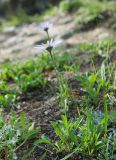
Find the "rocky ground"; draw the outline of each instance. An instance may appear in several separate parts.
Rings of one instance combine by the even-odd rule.
[[[0,62],[9,61],[21,60],[25,60],[34,56],[32,55],[37,53],[37,50],[35,50],[34,46],[43,42],[47,38],[42,34],[44,33],[39,30],[39,23],[35,22],[31,23],[33,24],[26,24],[18,27],[12,26],[4,28],[4,29],[0,34]],[[54,29],[51,29],[51,33],[52,37],[60,38],[64,40],[64,44],[70,46],[78,44],[85,42],[92,42],[100,40],[106,38],[111,37],[115,37],[116,34],[109,28],[107,26],[108,23],[106,22],[100,26],[100,25],[87,30],[81,30],[79,25],[75,22],[75,16],[73,15],[60,14],[58,15],[47,19],[47,21],[51,21],[54,25]]]

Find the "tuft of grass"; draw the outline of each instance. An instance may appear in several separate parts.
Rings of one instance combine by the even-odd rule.
[[[60,4],[60,8],[62,11],[71,12],[77,11],[80,7],[81,5],[82,7],[82,2],[79,0],[70,0],[72,1],[68,0],[63,0]]]
[[[85,111],[83,116],[81,115],[76,119],[68,119],[68,117],[66,114],[61,116],[61,120],[55,120],[51,122],[52,125],[57,136],[58,136],[58,140],[56,140],[52,147],[56,150],[57,154],[63,153],[67,153],[68,154],[61,159],[64,160],[65,160],[70,157],[75,158],[73,157],[78,157],[78,155],[79,155],[86,159],[88,156],[92,158],[97,158],[99,154],[99,158],[101,158],[105,157],[109,158],[109,152],[107,149],[108,146],[106,145],[109,145],[108,138],[106,142],[106,138],[104,141],[104,133],[106,137],[107,135],[108,137],[108,124],[112,116],[113,115],[108,115],[108,113],[106,109],[104,115],[99,115],[99,118],[96,112],[91,110],[92,109],[87,109],[89,110]],[[112,157],[115,157],[115,151],[113,148]],[[115,136],[114,134],[110,140],[113,142],[112,140],[114,139],[115,141]],[[115,144],[114,143],[109,147],[114,148]],[[51,145],[51,140],[49,140],[49,144]],[[101,149],[103,153],[102,155],[101,153]],[[106,155],[106,151],[108,151],[107,153]],[[48,145],[48,140],[47,143]]]
[[[11,159],[13,159],[12,160],[17,158],[17,154],[16,154],[18,149],[24,145],[29,139],[33,139],[38,132],[40,131],[39,129],[35,129],[33,123],[28,123],[26,119],[24,113],[23,113],[18,117],[16,117],[15,113],[12,113],[10,116],[8,121],[6,123],[6,119],[0,112],[0,158],[2,158],[6,160]]]

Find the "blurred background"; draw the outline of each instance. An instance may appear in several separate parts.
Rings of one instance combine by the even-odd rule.
[[[27,22],[29,21],[29,17],[28,16],[42,15],[46,10],[53,10],[53,9],[55,6],[57,11],[59,10],[65,12],[71,13],[72,12],[78,12],[78,13],[82,19],[81,15],[83,14],[84,16],[82,17],[87,20],[84,21],[86,21],[96,18],[96,17],[100,19],[100,18],[103,19],[110,16],[114,16],[116,9],[115,11],[116,5],[116,1],[114,0],[84,0],[86,1],[78,0],[28,0],[30,1],[24,0],[0,0],[0,23],[1,25],[4,21],[9,20],[19,21],[19,23],[23,22]]]
[[[60,38],[64,40],[64,43],[67,49],[79,44],[87,42],[88,43],[92,43],[95,41],[101,40],[107,38],[115,38],[116,22],[116,0],[83,0],[85,1],[79,0],[28,0],[30,1],[24,0],[0,0],[0,54],[1,58],[0,61],[16,59],[25,58],[27,59],[29,54],[31,55],[37,51],[32,50],[36,44],[42,44],[46,39],[46,37],[42,35],[44,34],[39,32],[39,24],[44,21],[49,21],[54,24],[54,29],[51,33],[52,37]]]
[[[59,0],[28,0],[30,1],[24,0],[0,0],[0,15],[1,17],[5,16],[3,17],[8,18],[12,15],[16,15],[23,10],[26,14],[31,15],[35,14],[36,13],[40,14],[47,9],[52,7],[52,6],[56,5],[61,1]]]

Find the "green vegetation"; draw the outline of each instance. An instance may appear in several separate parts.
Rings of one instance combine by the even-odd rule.
[[[81,116],[81,114],[77,120],[72,120],[72,119],[68,121],[67,116],[65,115],[62,116],[62,121],[53,121],[52,124],[56,133],[60,140],[56,141],[55,145],[57,152],[64,152],[68,153],[72,152],[74,154],[76,151],[76,154],[81,154],[85,156],[85,157],[90,156],[90,157],[94,155],[95,152],[100,152],[101,149],[106,148],[106,144],[107,145],[104,138],[105,134],[105,125],[109,125],[107,124],[105,124],[105,118],[108,118],[109,120],[109,117],[105,117],[102,119],[96,119],[99,121],[95,121],[94,112],[93,114],[92,110],[88,110],[87,113],[85,113],[86,120],[84,120],[84,116]],[[104,155],[106,154],[105,152]],[[101,157],[103,156],[102,154]],[[112,138],[114,138],[113,136]],[[64,157],[63,159],[65,159]],[[113,146],[112,147],[113,149]]]
[[[0,107],[4,107],[9,110],[11,106],[17,107],[15,106],[14,106],[16,101],[18,100],[20,95],[22,94],[38,88],[40,90],[45,88],[46,85],[47,87],[48,82],[46,78],[44,76],[44,71],[49,70],[53,70],[54,67],[52,62],[50,60],[50,56],[48,55],[41,55],[43,56],[39,56],[37,59],[33,60],[29,60],[25,63],[21,65],[20,63],[18,64],[13,64],[7,63],[0,66],[1,71],[0,74],[0,94],[1,92],[0,99]],[[64,70],[65,67],[71,66],[74,59],[75,58],[70,55],[71,54],[65,53],[62,55],[56,54],[56,62],[57,60],[59,70]]]
[[[98,43],[90,44],[80,44],[68,52],[66,52],[62,55],[57,53],[54,55],[54,59],[57,66],[58,74],[58,90],[56,94],[58,106],[63,109],[63,113],[61,121],[55,120],[51,122],[58,139],[52,142],[48,137],[42,135],[40,140],[36,140],[32,149],[34,151],[38,145],[42,144],[46,144],[52,148],[51,153],[54,149],[55,154],[62,157],[64,156],[63,160],[69,157],[74,157],[80,155],[85,158],[90,157],[98,157],[98,159],[115,159],[116,138],[111,124],[115,125],[115,114],[114,110],[115,102],[115,91],[116,87],[115,82],[115,68],[111,58],[113,52],[115,48],[113,44],[116,40],[110,39]],[[14,108],[18,108],[18,102],[20,102],[20,97],[24,94],[31,94],[31,90],[38,90],[42,91],[49,85],[50,85],[45,73],[54,70],[54,64],[49,54],[37,57],[33,60],[29,60],[23,64],[2,64],[0,68],[1,69],[0,76],[0,94],[0,105],[2,109],[13,110]],[[6,123],[3,117],[1,115],[1,133],[4,132],[7,137],[2,137],[1,156],[11,157],[15,156],[15,150],[21,143],[29,138],[30,140],[31,133],[27,134],[31,124],[25,125],[26,121],[22,115],[17,119],[14,114],[10,116],[10,120]],[[75,55],[75,49],[77,55],[81,52],[85,52],[88,56],[90,62],[93,66],[93,71],[91,71],[87,74],[78,75],[76,71],[79,71],[83,65],[83,60],[79,65],[79,60]],[[75,92],[72,87],[68,79],[63,77],[62,75],[65,71],[72,72],[74,75],[75,82],[78,84],[77,92],[79,93],[76,96]],[[74,120],[70,116],[70,111],[73,107],[74,111],[78,105],[78,113]],[[96,66],[97,62],[96,59],[98,56],[101,62],[100,67]],[[6,129],[10,124],[12,132]],[[73,55],[69,55],[71,51],[74,53]],[[12,137],[16,137],[14,142]],[[53,89],[51,85],[51,90],[53,93]],[[20,132],[19,136],[16,132]],[[95,108],[98,111],[94,111]]]
[[[3,156],[5,160],[10,159],[17,159],[16,152],[20,147],[30,139],[35,138],[36,134],[40,131],[38,129],[34,129],[34,127],[33,123],[26,122],[26,119],[24,114],[22,113],[18,119],[16,115],[14,114],[16,113],[12,113],[9,118],[7,123],[5,118],[0,112],[0,158],[3,158]]]
[[[83,105],[83,106],[87,106],[86,107],[90,105],[93,106],[91,105],[97,106],[103,103],[104,96],[108,94],[111,94],[110,91],[111,93],[110,89],[115,90],[114,84],[115,78],[115,70],[114,66],[108,66],[106,69],[104,62],[101,66],[100,70],[97,71],[99,72],[92,73],[89,75],[84,75],[80,77],[77,77],[77,80],[81,82],[80,83],[85,93],[85,95],[82,100],[84,104]],[[102,96],[101,94],[102,91]]]
[[[79,0],[71,0],[73,1],[67,0],[65,0],[60,3],[60,8],[65,11],[69,12],[76,11],[80,8],[81,5],[82,7],[82,2]]]
[[[21,160],[36,159],[43,160],[41,159],[66,160],[70,159],[99,160],[116,160],[116,94],[116,77],[115,60],[116,40],[111,38],[92,43],[84,43],[73,46],[73,45],[68,48],[62,47],[56,51],[55,48],[60,42],[50,38],[49,31],[50,24],[48,23],[43,25],[43,29],[47,34],[47,43],[35,47],[43,52],[41,53],[23,63],[18,62],[14,63],[10,62],[0,64],[0,159],[5,160],[13,160],[17,159]],[[114,20],[114,14],[115,10],[114,1],[105,1],[95,0],[92,4],[90,0],[83,1],[77,0],[62,0],[59,5],[61,11],[77,15],[76,21],[85,29],[93,23],[101,22],[109,17]],[[47,11],[41,16],[36,15],[32,17],[27,15],[22,11],[16,16],[11,18],[8,24],[2,24],[2,29],[7,25],[16,25],[41,20],[46,15],[51,16],[59,12],[57,7]],[[46,54],[43,53],[45,49]]]

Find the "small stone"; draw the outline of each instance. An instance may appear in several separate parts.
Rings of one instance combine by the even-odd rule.
[[[48,110],[43,113],[46,115],[48,115],[51,111],[52,110]]]

